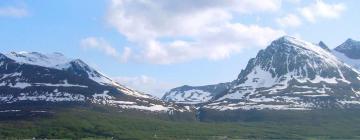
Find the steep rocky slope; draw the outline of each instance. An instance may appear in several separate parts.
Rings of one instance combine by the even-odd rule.
[[[293,37],[285,36],[274,41],[264,50],[260,51],[255,58],[251,59],[245,69],[241,72],[231,88],[225,94],[214,101],[203,107],[206,108],[219,110],[250,109],[272,109],[299,110],[308,109],[331,108],[340,108],[356,106],[360,104],[360,76],[358,71],[340,61],[330,52],[320,47],[313,44]]]
[[[65,58],[61,53],[55,53],[46,55],[36,52],[23,52],[17,53],[13,52],[5,55],[0,53],[0,105],[5,106],[14,105],[33,104],[64,103],[71,104],[82,104],[86,103],[91,104],[100,104],[115,107],[124,110],[136,110],[160,112],[186,111],[186,109],[170,104],[138,91],[126,87],[118,83],[97,71],[79,59],[72,60]]]

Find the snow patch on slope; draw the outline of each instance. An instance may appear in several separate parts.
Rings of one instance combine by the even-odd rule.
[[[264,87],[270,87],[277,83],[277,78],[273,77],[272,76],[270,72],[266,71],[265,71],[258,66],[256,67],[255,67],[251,73],[247,76],[247,80],[242,84],[235,87],[242,86],[247,87],[247,86],[255,88]]]
[[[49,92],[43,93],[40,95],[39,93],[39,95],[35,93],[22,93],[18,96],[9,95],[5,96],[0,94],[0,101],[8,103],[12,103],[20,101],[43,101],[54,102],[73,101],[81,101],[81,102],[85,101],[85,97],[84,95],[76,94],[72,94],[65,92],[59,92],[56,90],[52,92]]]
[[[131,109],[144,110],[158,112],[167,112],[171,110],[173,108],[166,107],[162,105],[155,105],[147,106],[131,105],[116,105],[119,107],[126,109]]]
[[[29,87],[41,86],[54,87],[75,87],[88,88],[87,86],[72,84],[67,83],[66,79],[65,81],[64,79],[64,83],[60,84],[43,83],[31,83],[31,84],[29,83],[17,82],[13,84],[11,83],[5,83],[7,82],[0,83],[0,86],[8,86],[14,88],[18,88],[23,89]]]
[[[109,105],[122,108],[125,109],[133,109],[150,111],[161,112],[166,112],[171,110],[172,109],[174,108],[170,107],[166,107],[162,105],[148,104],[150,105],[140,105],[136,102],[126,101],[116,100],[116,98],[112,96],[109,95],[109,91],[104,91],[103,93],[99,94],[95,94],[94,93],[92,102],[95,103],[107,105]]]
[[[237,109],[246,110],[262,110],[266,109],[273,110],[310,110],[309,108],[313,106],[310,104],[303,104],[289,105],[285,105],[267,104],[258,104],[242,102],[241,103],[227,104],[223,105],[205,106],[205,108],[213,109],[222,111],[231,110],[239,110]]]
[[[289,82],[294,79],[295,80],[301,83],[319,83],[323,82],[332,84],[336,84],[340,81],[342,82],[349,83],[350,82],[345,79],[339,78],[332,77],[334,78],[326,78],[318,76],[317,76],[313,79],[311,79],[307,77],[297,76],[296,72],[290,72],[280,77],[272,77],[271,73],[267,71],[263,70],[258,66],[256,66],[251,73],[247,76],[247,80],[242,84],[237,85],[232,88],[229,93],[218,99],[218,101],[226,99],[244,99],[245,95],[250,94],[255,94],[257,89],[260,88],[270,88],[262,91],[268,91],[271,93],[269,94],[275,93],[280,90],[282,90],[288,88]],[[317,89],[319,93],[323,93],[324,92],[324,88],[319,88]],[[309,91],[309,93],[314,93],[314,91]],[[305,87],[299,87],[302,88],[307,88],[307,86],[303,86]],[[310,96],[308,97],[316,97],[314,96],[308,95]]]

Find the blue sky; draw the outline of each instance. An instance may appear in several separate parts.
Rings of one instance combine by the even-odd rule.
[[[340,44],[348,38],[360,40],[360,27],[359,9],[360,1],[354,0],[341,1],[331,0],[231,0],[224,1],[210,0],[159,0],[155,1],[103,0],[90,1],[86,0],[63,0],[59,1],[21,0],[1,0],[0,5],[0,52],[5,53],[13,51],[36,51],[44,53],[60,52],[70,58],[79,58],[109,76],[128,86],[159,96],[168,89],[185,84],[192,85],[204,85],[234,80],[240,72],[246,65],[249,58],[254,57],[259,50],[265,48],[268,43],[278,37],[286,34],[304,39],[313,42],[323,41],[333,48]]]

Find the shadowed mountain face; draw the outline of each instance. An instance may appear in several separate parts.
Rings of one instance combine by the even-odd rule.
[[[352,39],[349,39],[347,40],[342,44],[334,49],[336,51],[342,53],[346,56],[351,59],[360,59],[360,42],[358,41],[356,41]]]
[[[293,37],[285,36],[274,41],[265,49],[260,51],[255,58],[251,59],[245,69],[241,71],[237,79],[231,83],[228,89],[214,97],[204,105],[200,105],[203,109],[222,110],[240,110],[261,109],[292,110],[322,109],[325,108],[344,108],[357,106],[360,102],[360,76],[358,71],[342,62],[327,49],[326,45],[321,42],[317,45]],[[198,94],[197,97],[203,97],[202,94]],[[179,95],[174,95],[171,97],[179,97]],[[208,93],[204,95],[212,95]]]
[[[325,50],[331,52],[331,51],[327,45],[322,41],[320,41],[317,45],[324,49]]]
[[[166,113],[176,111],[186,111],[186,110],[175,105],[170,105],[151,96],[126,87],[119,84],[95,70],[79,59],[73,60],[69,60],[61,54],[57,53],[46,55],[35,52],[28,53],[26,52],[17,53],[13,52],[6,55],[0,53],[0,105],[2,106],[29,104],[65,103],[64,102],[71,104],[99,104],[114,107],[120,110],[140,110]]]
[[[353,39],[348,39],[342,44],[335,48],[335,49],[331,52],[341,60],[346,63],[360,70],[360,43],[359,41],[351,40]]]

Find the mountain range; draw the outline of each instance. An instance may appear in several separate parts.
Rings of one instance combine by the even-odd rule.
[[[193,113],[199,117],[204,110],[211,110],[216,112],[238,110],[302,110],[352,108],[357,108],[360,104],[360,75],[359,71],[360,61],[360,42],[350,39],[332,50],[323,42],[312,43],[293,37],[285,36],[275,40],[264,49],[259,51],[256,57],[249,60],[247,65],[233,81],[218,84],[202,86],[183,86],[172,89],[160,99],[136,90],[124,86],[101,73],[88,65],[80,59],[68,59],[62,53],[43,54],[36,52],[13,52],[5,54],[0,54],[0,106],[5,109],[0,112],[15,111],[17,106],[30,106],[35,104],[40,106],[68,104],[77,105],[99,105],[114,108],[119,111],[129,111],[151,112],[170,115],[177,113]]]

